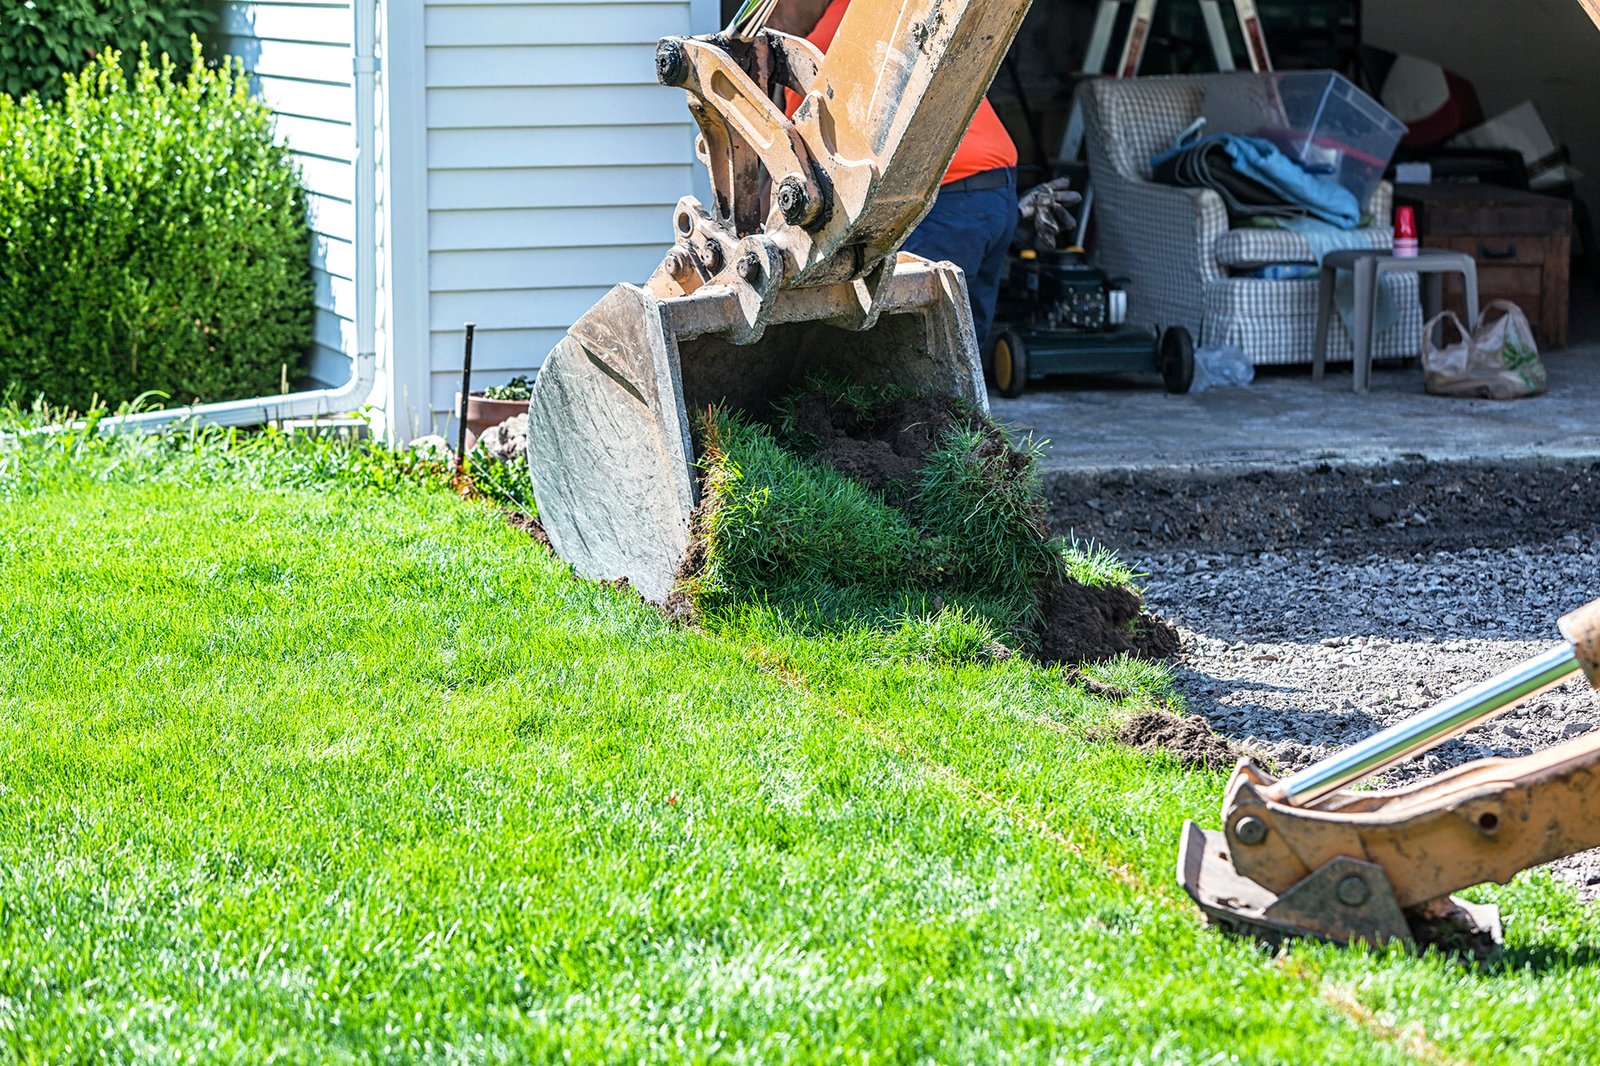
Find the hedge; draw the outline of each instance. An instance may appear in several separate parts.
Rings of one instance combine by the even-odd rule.
[[[64,74],[78,71],[106,48],[121,49],[132,56],[141,43],[148,43],[154,53],[185,54],[191,36],[205,32],[216,21],[213,13],[201,4],[147,0],[0,0],[0,91],[18,97],[33,91],[52,98],[61,94]]]
[[[113,404],[153,389],[179,401],[227,398],[275,391],[284,368],[294,377],[309,346],[313,298],[305,197],[291,155],[272,140],[270,111],[248,93],[246,77],[235,65],[208,70],[193,39],[186,77],[165,55],[154,64],[144,52],[130,77],[110,49],[80,74],[67,77],[60,100],[0,98],[0,388],[82,409],[95,395]]]

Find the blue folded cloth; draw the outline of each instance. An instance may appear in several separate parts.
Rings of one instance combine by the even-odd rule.
[[[1306,171],[1268,139],[1230,134],[1222,134],[1200,139],[1154,155],[1149,162],[1153,170],[1185,153],[1195,153],[1195,158],[1202,158],[1208,150],[1219,148],[1227,154],[1235,172],[1260,184],[1287,203],[1303,209],[1309,215],[1343,229],[1354,229],[1360,224],[1361,208],[1354,194],[1337,183]]]

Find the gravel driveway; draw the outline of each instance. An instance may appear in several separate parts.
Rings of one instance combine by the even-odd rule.
[[[1170,474],[1113,479],[1058,479],[1052,483],[1059,527],[1109,544],[1143,572],[1148,605],[1179,627],[1184,643],[1177,676],[1192,712],[1287,773],[1557,643],[1556,617],[1600,594],[1600,473],[1590,463],[1498,468],[1400,464],[1363,470],[1308,470],[1223,476]],[[1600,697],[1576,679],[1386,775],[1388,783],[1414,779],[1480,756],[1520,755],[1587,731],[1600,721]],[[1600,851],[1552,866],[1587,898],[1600,898]]]

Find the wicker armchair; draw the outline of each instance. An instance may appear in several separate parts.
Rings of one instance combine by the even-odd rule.
[[[1166,186],[1150,182],[1149,157],[1167,147],[1201,112],[1208,80],[1226,75],[1092,79],[1080,87],[1093,189],[1096,258],[1109,275],[1129,278],[1129,321],[1187,327],[1201,345],[1234,345],[1245,351],[1256,365],[1312,362],[1317,308],[1317,279],[1275,280],[1238,276],[1245,269],[1275,263],[1314,263],[1306,238],[1290,231],[1247,227],[1232,229],[1221,199],[1212,190]],[[1373,351],[1376,359],[1418,355],[1422,322],[1416,275],[1390,274],[1382,282],[1399,314],[1396,322],[1377,336]],[[1376,249],[1392,246],[1391,189],[1387,182],[1378,185],[1365,208],[1375,224],[1360,231]],[[1344,329],[1335,329],[1329,345],[1329,360],[1351,360],[1354,351]]]

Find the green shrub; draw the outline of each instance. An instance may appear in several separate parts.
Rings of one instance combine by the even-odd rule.
[[[48,98],[61,95],[64,85],[62,74],[77,71],[108,47],[132,52],[146,41],[155,53],[184,54],[191,35],[203,33],[214,21],[214,15],[202,5],[154,0],[6,0],[0,13],[0,91],[17,98],[34,91]]]
[[[61,100],[0,97],[0,386],[83,409],[95,395],[114,403],[154,389],[178,401],[209,400],[275,391],[285,364],[293,376],[309,346],[313,300],[305,197],[289,152],[272,141],[270,111],[250,96],[242,70],[206,69],[197,42],[191,41],[191,68],[183,78],[165,55],[157,65],[143,55],[130,78],[115,51],[106,51],[81,74],[67,77]]]

